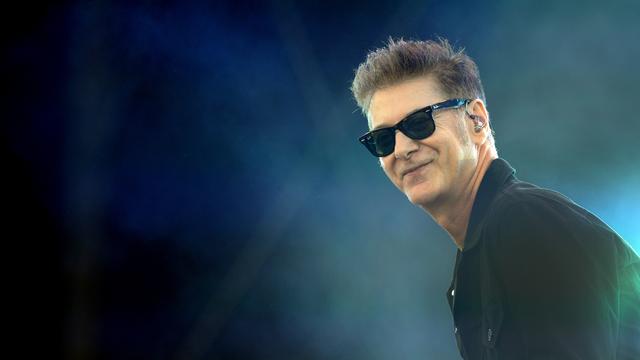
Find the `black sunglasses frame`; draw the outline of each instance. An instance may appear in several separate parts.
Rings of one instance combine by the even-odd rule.
[[[384,157],[393,153],[395,149],[395,132],[399,131],[408,137],[415,140],[424,139],[432,135],[435,131],[435,122],[433,118],[433,111],[452,108],[458,108],[467,104],[473,100],[470,99],[454,98],[419,109],[411,113],[401,120],[394,126],[377,129],[368,132],[362,135],[359,140],[367,149],[370,153],[376,157]],[[426,120],[432,123],[432,131],[430,131],[424,136],[417,136],[410,131],[405,127],[406,121],[416,114],[425,112],[427,115]],[[378,152],[376,144],[376,134],[382,133],[392,132],[393,134],[390,149],[383,149],[384,151]]]

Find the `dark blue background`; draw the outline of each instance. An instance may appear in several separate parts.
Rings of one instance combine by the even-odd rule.
[[[388,36],[423,39],[440,35],[465,48],[480,66],[500,155],[512,163],[522,179],[559,190],[602,217],[637,249],[640,245],[637,99],[640,7],[635,1],[607,2],[495,1],[490,3],[409,1],[349,2],[126,2],[94,1],[9,9],[3,17],[16,21],[3,35],[3,140],[6,152],[9,256],[18,262],[11,300],[24,307],[17,332],[67,358],[399,359],[457,359],[445,294],[455,250],[447,235],[388,182],[375,161],[355,140],[367,127],[348,91],[354,70],[370,49],[382,46]],[[43,350],[33,345],[22,349],[26,353]]]

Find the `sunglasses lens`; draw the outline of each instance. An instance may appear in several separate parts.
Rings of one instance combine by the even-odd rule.
[[[435,125],[431,115],[431,111],[427,112],[421,112],[414,114],[406,119],[403,123],[402,129],[404,134],[413,139],[423,139],[429,136],[433,133],[435,129]]]
[[[394,149],[395,143],[395,132],[390,129],[380,129],[382,130],[372,132],[371,135],[370,149],[374,155],[379,157],[386,156],[392,153]]]

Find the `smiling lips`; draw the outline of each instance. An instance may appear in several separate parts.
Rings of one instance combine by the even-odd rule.
[[[402,178],[403,178],[407,175],[409,175],[413,173],[427,165],[431,163],[431,161],[429,161],[429,162],[418,165],[407,169],[402,172]]]

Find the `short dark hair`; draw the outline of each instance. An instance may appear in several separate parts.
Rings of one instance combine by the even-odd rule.
[[[440,37],[436,40],[418,41],[388,38],[388,42],[385,47],[371,51],[364,62],[358,66],[351,88],[352,93],[363,113],[367,114],[373,94],[380,89],[397,84],[403,81],[422,76],[432,76],[436,79],[441,91],[448,97],[479,98],[486,104],[484,91],[477,66],[473,60],[464,53],[464,49],[455,50],[446,39]]]

